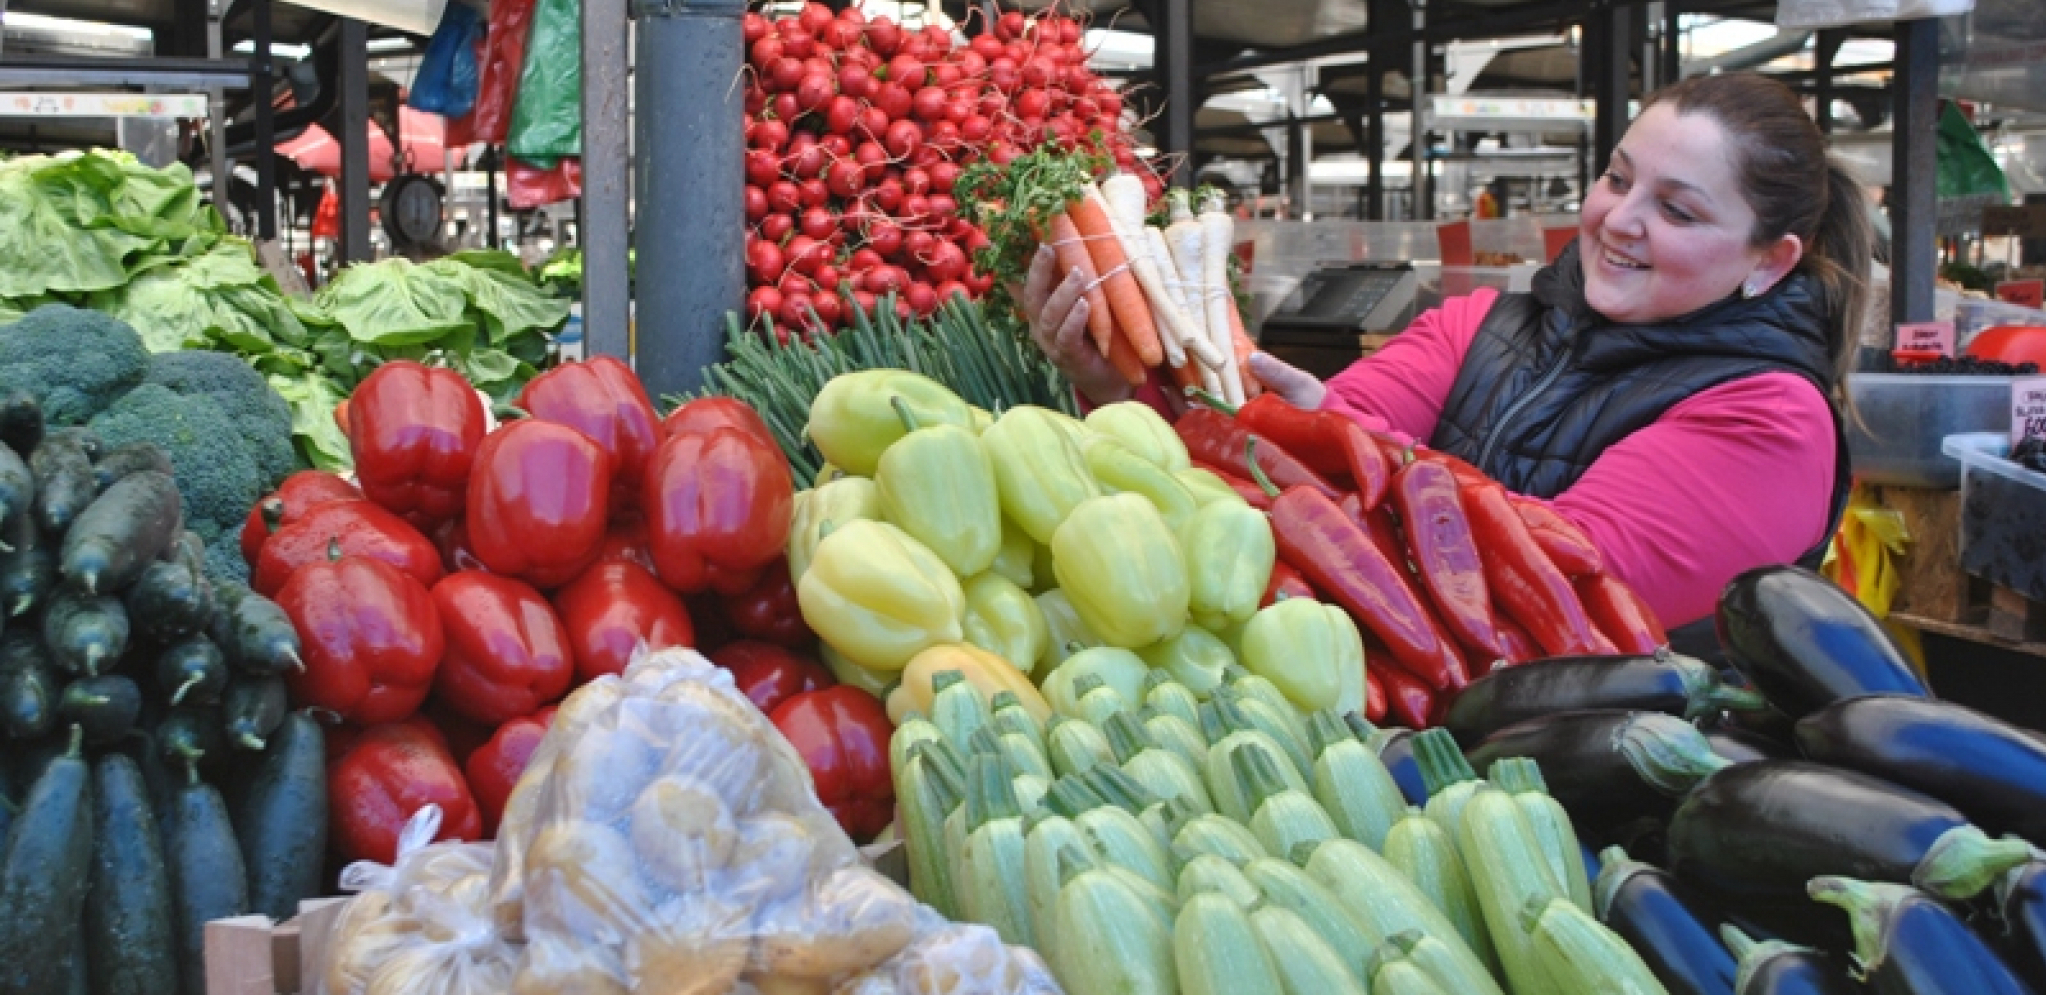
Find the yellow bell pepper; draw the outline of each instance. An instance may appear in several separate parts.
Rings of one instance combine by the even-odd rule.
[[[847,473],[860,476],[872,476],[884,450],[908,432],[894,405],[898,398],[910,407],[919,425],[949,424],[972,430],[973,420],[969,406],[946,386],[930,378],[907,370],[883,368],[851,371],[832,378],[812,401],[806,432],[823,457]]]
[[[964,593],[956,577],[940,558],[895,525],[862,519],[831,530],[818,545],[808,568],[796,588],[804,619],[818,635],[856,665],[879,671],[900,671],[914,655],[931,646],[961,641]]]
[[[1078,705],[1079,694],[1076,686],[1080,680],[1090,676],[1098,678],[1117,693],[1132,711],[1143,704],[1145,680],[1150,672],[1149,666],[1133,652],[1118,647],[1101,646],[1080,650],[1058,665],[1042,682],[1042,693],[1054,712],[1070,717],[1083,717]]]
[[[1090,472],[1108,493],[1135,493],[1149,500],[1158,510],[1169,528],[1177,534],[1199,506],[1190,490],[1170,473],[1136,453],[1114,437],[1092,433],[1083,443],[1083,454]]]
[[[1174,473],[1175,478],[1186,487],[1201,507],[1220,502],[1248,505],[1241,495],[1213,472],[1200,467],[1191,467]]]
[[[1054,560],[1048,543],[1038,542],[1032,539],[1032,572],[1033,584],[1029,587],[1034,595],[1056,589],[1057,585]]]
[[[1197,510],[1178,532],[1187,562],[1187,571],[1191,588],[1189,609],[1196,622],[1212,631],[1248,620],[1257,610],[1271,577],[1276,559],[1274,535],[1267,515],[1239,500],[1213,502]]]
[[[873,520],[883,517],[879,490],[872,479],[864,477],[841,476],[826,483],[822,483],[803,493],[810,495],[798,503],[792,518],[786,551],[792,581],[799,581],[808,568],[826,522],[838,528],[858,520]]]
[[[1042,611],[1028,593],[1005,577],[990,571],[970,578],[962,584],[967,599],[963,627],[966,642],[996,654],[1026,674],[1030,672],[1043,652],[1049,636]]]
[[[995,419],[992,413],[976,405],[969,405],[968,408],[971,421],[970,429],[977,435],[993,424]]]
[[[1035,586],[1036,576],[1034,568],[1037,544],[1011,520],[1003,515],[1001,526],[1001,544],[989,569],[1003,576],[1027,591]]]
[[[919,653],[902,669],[899,683],[888,695],[885,705],[891,721],[899,724],[911,710],[930,715],[933,695],[932,677],[947,671],[959,671],[985,700],[1004,690],[1014,693],[1020,705],[1041,724],[1051,718],[1052,710],[1045,698],[1023,673],[1000,658],[980,648],[966,644],[947,644],[928,648]]]
[[[946,424],[919,426],[907,404],[898,399],[896,407],[904,423],[913,429],[883,452],[874,477],[887,519],[926,545],[961,578],[971,577],[989,568],[1000,549],[1002,517],[993,469],[979,439],[968,429]]]
[[[1103,406],[1092,411],[1085,418],[1085,425],[1095,433],[1114,437],[1138,455],[1169,473],[1176,474],[1190,467],[1190,459],[1184,443],[1169,423],[1151,405],[1132,400]]]
[[[839,684],[856,687],[878,699],[884,699],[890,687],[896,683],[897,674],[867,669],[853,663],[829,645],[820,641],[818,645],[818,657]]]
[[[1304,598],[1285,598],[1257,612],[1243,628],[1240,660],[1247,670],[1272,682],[1299,709],[1308,712],[1334,707],[1353,686],[1361,692],[1361,680],[1346,679],[1349,670],[1362,677],[1364,666],[1362,637],[1345,610]]]
[[[1055,569],[1060,585],[1083,621],[1111,645],[1134,648],[1150,645],[1179,631],[1186,621],[1191,589],[1180,545],[1153,504],[1134,493],[1093,498],[1081,503],[1059,528],[1052,542]]]
[[[1176,681],[1202,699],[1224,682],[1224,670],[1237,662],[1235,654],[1222,639],[1199,625],[1190,623],[1173,636],[1137,651],[1138,656],[1150,667],[1165,671]]]
[[[1009,409],[980,437],[993,464],[1003,510],[1036,541],[1048,543],[1059,526],[1078,504],[1101,493],[1071,432],[1058,419],[1063,416],[1044,408],[1026,405]]]
[[[1052,672],[1057,666],[1079,650],[1104,645],[1102,640],[1082,621],[1065,593],[1056,587],[1035,596],[1035,600],[1046,622],[1047,636],[1045,647],[1032,672],[1041,680]]]

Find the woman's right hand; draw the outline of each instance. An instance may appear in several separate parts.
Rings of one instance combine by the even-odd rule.
[[[1040,349],[1092,404],[1103,405],[1131,398],[1134,390],[1097,347],[1088,332],[1089,304],[1085,297],[1086,282],[1077,270],[1064,274],[1058,273],[1055,250],[1041,245],[1034,258],[1019,300],[1029,321],[1032,338]]]

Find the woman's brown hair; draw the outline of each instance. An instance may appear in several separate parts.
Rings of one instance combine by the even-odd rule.
[[[1843,388],[1859,342],[1875,237],[1865,193],[1857,179],[1827,153],[1826,140],[1791,88],[1752,72],[1694,76],[1650,95],[1645,107],[1667,102],[1678,114],[1705,114],[1716,120],[1734,141],[1734,160],[1740,186],[1757,219],[1750,244],[1760,248],[1774,243],[1787,233],[1797,236],[1805,247],[1797,270],[1808,273],[1820,284],[1827,307],[1829,351],[1834,362],[1835,383]]]

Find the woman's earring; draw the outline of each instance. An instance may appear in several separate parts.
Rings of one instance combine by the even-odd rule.
[[[1757,291],[1754,285],[1750,283],[1742,285],[1741,292],[1743,299],[1752,299],[1757,295]]]

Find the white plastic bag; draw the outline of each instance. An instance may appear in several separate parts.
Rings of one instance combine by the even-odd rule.
[[[328,961],[321,974],[320,995],[495,995],[508,989],[520,953],[492,928],[486,901],[494,847],[487,843],[430,843],[440,827],[440,808],[429,805],[414,815],[400,833],[397,864],[389,867],[365,861],[350,865],[341,875],[341,888],[356,892],[335,926]]]

